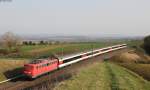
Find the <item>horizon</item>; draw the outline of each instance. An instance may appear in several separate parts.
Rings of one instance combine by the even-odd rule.
[[[90,35],[86,35],[74,34],[48,34],[42,33],[44,34],[37,33],[31,34],[33,33],[28,34],[16,33],[9,31],[7,31],[13,33],[13,34],[18,36],[21,37],[39,37],[37,36],[42,37],[84,37],[99,38],[110,38],[108,37],[112,38],[110,37],[115,38],[120,38],[118,37],[123,38],[129,38],[127,37],[132,38],[136,37],[134,38],[139,37],[144,37],[149,35],[133,35],[135,36],[131,35],[121,35],[117,34],[119,35],[115,34],[101,34],[97,35],[99,34],[92,35],[88,36]],[[3,32],[5,33],[0,33],[0,36],[4,35],[4,34],[8,32]]]

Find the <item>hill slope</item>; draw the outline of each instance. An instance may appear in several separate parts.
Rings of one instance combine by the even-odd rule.
[[[57,86],[56,86],[54,90],[149,90],[150,86],[149,82],[144,80],[144,79],[140,77],[136,74],[126,69],[115,64],[109,63],[103,62],[105,63],[97,63],[88,67],[85,69],[81,70],[81,72],[73,77],[69,80],[67,80],[61,83]]]
[[[16,60],[12,59],[0,59],[0,81],[6,80],[7,78],[11,78],[21,73],[21,69],[20,71],[21,67],[25,64],[23,63],[29,62],[25,59],[23,59],[19,60],[21,59]]]

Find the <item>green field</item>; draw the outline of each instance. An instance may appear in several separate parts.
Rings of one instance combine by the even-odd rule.
[[[118,43],[115,42],[111,42],[113,43],[107,42],[102,42],[100,43],[79,43],[65,44],[49,45],[26,45],[22,46],[20,51],[19,53],[14,55],[13,53],[11,56],[11,54],[8,56],[1,56],[1,58],[26,58],[30,59],[39,57],[40,56],[48,55],[53,54],[60,56],[73,53],[82,52],[89,50],[96,49],[96,48],[100,48],[113,45]]]
[[[54,55],[60,56],[64,55],[69,54],[80,52],[84,52],[85,51],[94,49],[99,48],[100,48],[113,45],[117,44],[126,43],[131,47],[132,46],[138,45],[142,44],[142,41],[140,40],[124,40],[120,39],[122,40],[109,41],[95,42],[88,42],[72,43],[57,44],[51,45],[22,45],[20,48],[19,52],[17,53],[12,53],[11,55],[11,53],[7,55],[1,55],[0,58],[26,58],[31,59],[46,55],[47,56],[51,54],[56,54]]]
[[[149,90],[150,88],[150,82],[147,81],[142,78],[136,74],[126,69],[115,64],[110,63],[106,62],[102,63],[97,63],[85,68],[86,69],[82,69],[78,74],[74,76],[70,79],[60,83],[58,86],[56,86],[54,90]]]
[[[34,58],[40,56],[52,54],[55,54],[59,56],[62,56],[62,52],[63,54],[63,55],[72,53],[83,52],[87,50],[91,50],[93,49],[100,48],[113,45],[118,44],[125,43],[129,44],[127,45],[131,47],[134,46],[143,44],[142,43],[142,41],[140,40],[117,40],[119,41],[101,42],[95,42],[91,43],[93,42],[83,43],[76,43],[66,44],[50,45],[37,45],[33,46],[35,45],[23,46],[21,48],[21,52],[19,57],[24,58]]]

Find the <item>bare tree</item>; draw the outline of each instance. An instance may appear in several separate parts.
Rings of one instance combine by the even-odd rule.
[[[2,34],[1,41],[1,42],[4,48],[8,49],[9,51],[18,49],[18,45],[20,44],[20,38],[19,40],[18,35],[17,37],[14,33],[10,32],[6,32],[3,36]]]

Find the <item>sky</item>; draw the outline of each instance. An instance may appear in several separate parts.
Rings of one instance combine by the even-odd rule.
[[[58,35],[76,35],[97,36],[111,36],[115,35],[124,36],[142,36],[150,34],[150,0],[5,0],[1,0],[0,3],[0,34],[2,34],[8,31],[13,32],[19,34],[26,34],[24,35],[33,34],[42,34],[53,35],[51,34]]]

